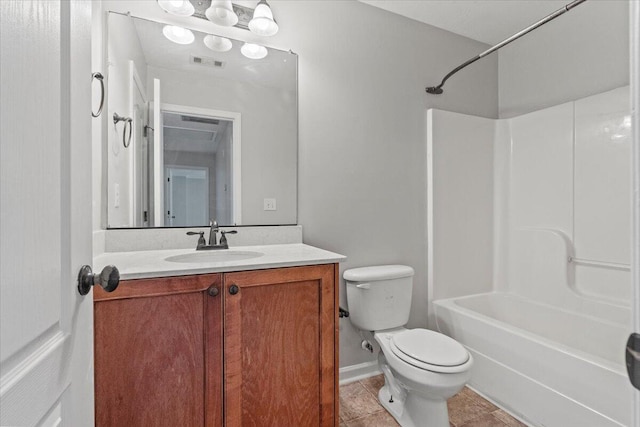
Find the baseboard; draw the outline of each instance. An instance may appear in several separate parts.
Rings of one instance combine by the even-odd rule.
[[[373,361],[347,366],[339,369],[339,385],[343,385],[347,384],[376,375],[381,374],[381,371],[379,370],[377,361]]]

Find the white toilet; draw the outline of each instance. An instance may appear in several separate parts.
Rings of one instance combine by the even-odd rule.
[[[473,364],[473,358],[462,345],[448,336],[426,329],[407,329],[403,327],[409,319],[414,271],[411,267],[400,265],[384,265],[351,269],[344,272],[351,323],[365,333],[372,333],[375,341],[379,344],[378,363],[385,377],[385,384],[378,394],[380,402],[403,427],[449,427],[446,400],[456,394],[470,378],[470,370]]]

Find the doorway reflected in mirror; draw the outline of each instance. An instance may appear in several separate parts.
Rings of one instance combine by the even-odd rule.
[[[233,121],[209,116],[199,116],[176,112],[163,112],[163,156],[165,183],[165,198],[164,203],[166,214],[165,225],[173,227],[180,226],[191,226],[205,224],[213,217],[223,224],[234,224],[233,206],[232,147],[234,141],[233,134]]]

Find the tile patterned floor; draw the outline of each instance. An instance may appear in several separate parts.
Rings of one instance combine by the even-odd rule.
[[[349,384],[340,387],[340,427],[393,427],[398,425],[391,415],[378,403],[377,392],[384,384],[384,377],[380,375]],[[526,427],[525,425],[469,389],[465,387],[462,391],[448,401],[449,417],[451,427]]]

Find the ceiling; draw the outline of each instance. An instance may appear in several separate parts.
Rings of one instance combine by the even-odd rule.
[[[364,3],[473,39],[491,45],[496,44],[571,2],[571,0],[426,0],[359,0]]]

